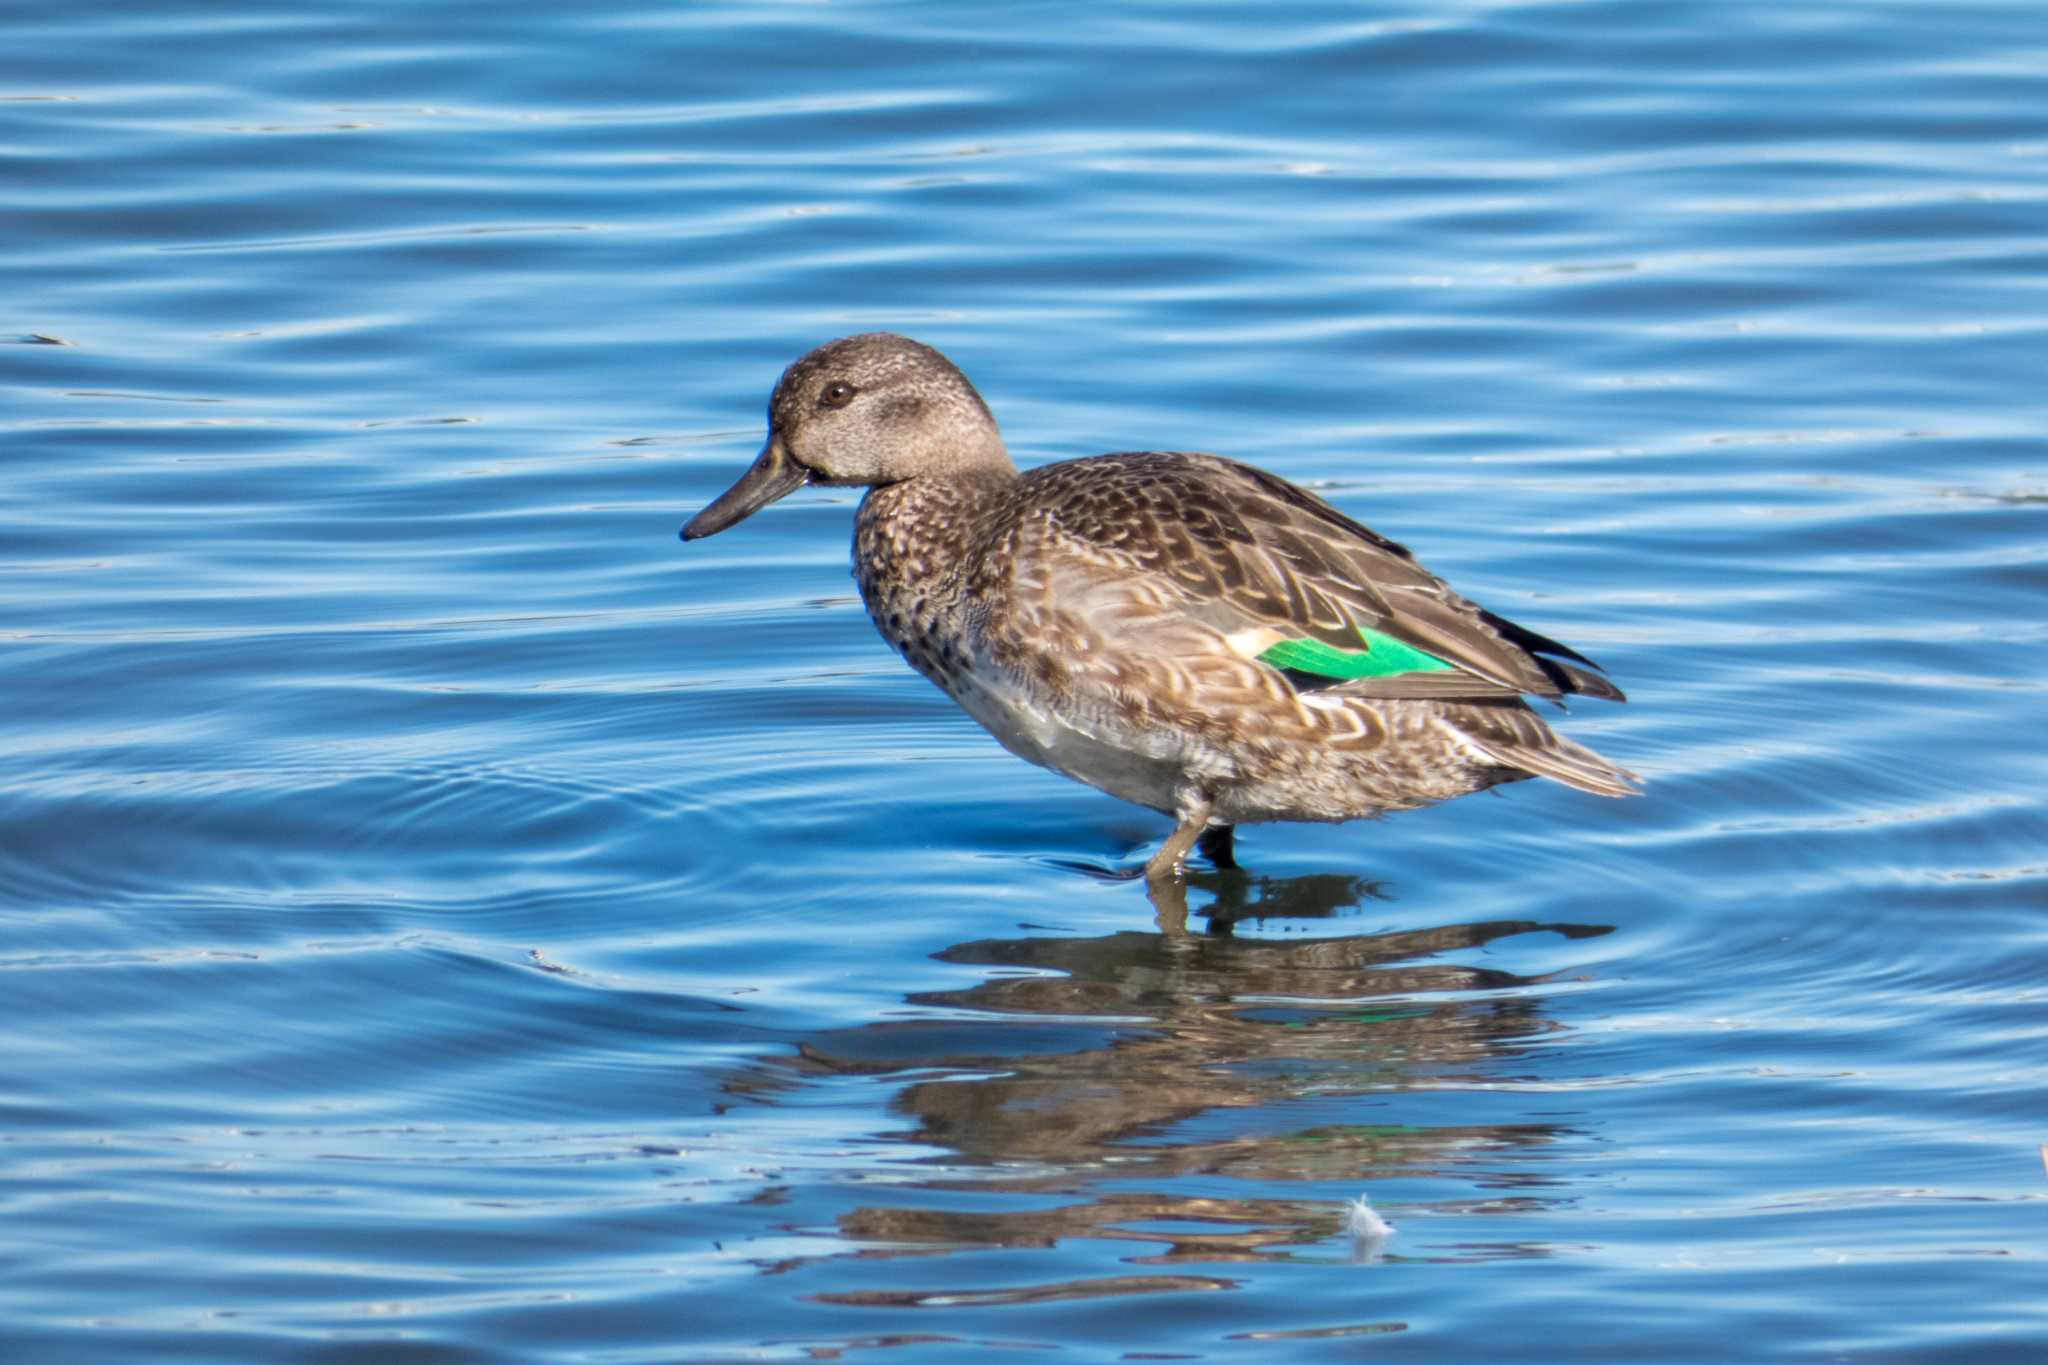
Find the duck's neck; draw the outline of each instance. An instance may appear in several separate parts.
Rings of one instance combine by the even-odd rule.
[[[940,477],[915,478],[871,488],[862,501],[856,521],[854,541],[854,573],[872,611],[879,597],[905,592],[921,598],[948,599],[961,593],[963,573],[979,560],[988,536],[1020,477],[1014,468],[987,467]]]

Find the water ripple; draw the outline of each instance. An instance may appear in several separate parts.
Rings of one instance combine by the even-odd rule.
[[[1376,16],[1322,3],[1269,14],[1151,3],[1062,17],[939,6],[643,6],[582,10],[51,6],[11,27],[0,115],[11,170],[0,559],[0,923],[11,1084],[0,1100],[0,1341],[9,1360],[319,1357],[675,1360],[1031,1346],[1091,1357],[1409,1349],[1436,1359],[1613,1359],[2037,1357],[2048,1334],[2037,1288],[2041,1055],[2042,552],[2042,33],[2025,4],[1698,8],[1509,1]],[[1195,871],[1193,938],[1162,936],[1134,871],[1167,822],[1016,762],[896,660],[868,627],[846,572],[852,491],[809,488],[711,543],[674,535],[754,454],[767,386],[809,344],[872,326],[916,332],[968,367],[1024,464],[1118,448],[1206,448],[1269,465],[1407,544],[1474,599],[1590,652],[1630,691],[1628,707],[1574,707],[1557,724],[1650,776],[1643,800],[1613,804],[1536,783],[1379,823],[1247,829],[1244,872]],[[1398,1235],[1364,1257],[1343,1230],[1362,1195]]]

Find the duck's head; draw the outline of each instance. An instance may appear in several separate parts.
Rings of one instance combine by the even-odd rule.
[[[829,342],[810,352],[783,372],[769,403],[769,435],[763,451],[737,483],[696,515],[680,532],[685,541],[716,534],[805,484],[882,485],[920,477],[952,477],[978,470],[1014,470],[993,415],[967,378],[939,351],[894,333],[866,333]]]

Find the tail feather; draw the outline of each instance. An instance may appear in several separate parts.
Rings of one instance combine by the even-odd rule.
[[[1639,794],[1640,777],[1615,764],[1585,746],[1557,734],[1527,706],[1464,706],[1445,718],[1468,744],[1499,765],[1551,779],[1593,794],[1617,798]]]

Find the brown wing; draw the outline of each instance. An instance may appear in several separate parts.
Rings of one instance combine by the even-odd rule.
[[[1315,496],[1262,470],[1210,455],[1143,451],[1046,465],[1025,475],[1019,495],[1039,525],[1021,530],[1023,553],[1064,553],[1133,574],[1156,575],[1176,586],[1181,610],[1227,636],[1266,630],[1278,638],[1311,638],[1341,649],[1358,650],[1360,626],[1379,631],[1454,665],[1453,670],[1344,681],[1341,690],[1359,696],[1475,699],[1530,694],[1555,697],[1572,692],[1623,701],[1623,695],[1581,654],[1471,604],[1422,567],[1407,548],[1372,531]]]

